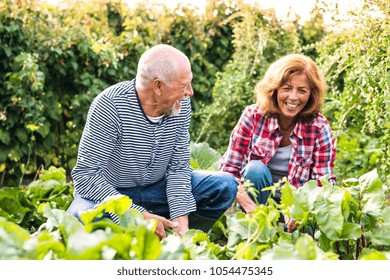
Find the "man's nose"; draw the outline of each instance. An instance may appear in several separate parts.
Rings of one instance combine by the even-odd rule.
[[[193,96],[194,94],[193,89],[191,84],[189,84],[189,86],[187,88],[186,95],[189,96]]]

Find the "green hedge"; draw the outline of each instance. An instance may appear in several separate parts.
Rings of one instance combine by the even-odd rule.
[[[12,1],[8,0],[0,5],[0,149],[0,185],[21,185],[24,176],[29,174],[34,175],[40,166],[63,166],[68,172],[75,165],[78,143],[85,123],[87,111],[93,98],[105,88],[119,81],[134,78],[138,59],[143,52],[152,45],[159,43],[167,43],[175,46],[187,54],[193,64],[195,97],[193,99],[194,110],[211,101],[211,89],[215,79],[215,73],[222,68],[233,52],[231,45],[232,29],[229,23],[222,23],[230,14],[225,12],[229,4],[220,5],[210,2],[207,16],[179,6],[173,12],[164,6],[158,7],[154,6],[140,5],[132,9],[120,2],[95,3],[69,4],[67,8],[53,7],[34,1]],[[193,127],[198,126],[194,121]]]

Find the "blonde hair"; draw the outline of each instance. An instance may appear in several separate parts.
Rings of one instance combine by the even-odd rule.
[[[327,86],[323,74],[312,59],[302,54],[289,54],[279,59],[270,65],[262,80],[257,83],[255,90],[257,104],[264,114],[268,116],[278,116],[280,112],[277,102],[277,91],[284,83],[289,82],[293,75],[305,74],[308,78],[310,89],[310,96],[307,104],[299,114],[298,117],[304,120],[309,120],[315,117],[319,113],[323,103],[327,89]]]

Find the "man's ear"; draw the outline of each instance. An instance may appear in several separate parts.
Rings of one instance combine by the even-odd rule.
[[[162,81],[158,79],[154,79],[152,85],[153,91],[159,96],[161,96],[162,92],[162,85],[163,87]]]

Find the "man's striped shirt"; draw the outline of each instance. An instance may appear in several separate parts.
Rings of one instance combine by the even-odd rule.
[[[142,109],[138,95],[135,88],[135,80],[118,83],[108,88],[98,95],[91,105],[79,147],[78,159],[72,173],[75,189],[75,194],[98,203],[110,196],[119,194],[117,189],[149,185],[157,182],[165,177],[167,181],[167,200],[171,219],[187,214],[196,210],[196,204],[192,193],[191,184],[192,169],[190,165],[189,136],[189,128],[191,116],[191,106],[189,98],[183,101],[179,116],[166,116],[158,123],[151,122]],[[142,206],[133,204],[131,207],[141,212],[145,211]],[[113,219],[117,222],[117,216],[113,215]]]

